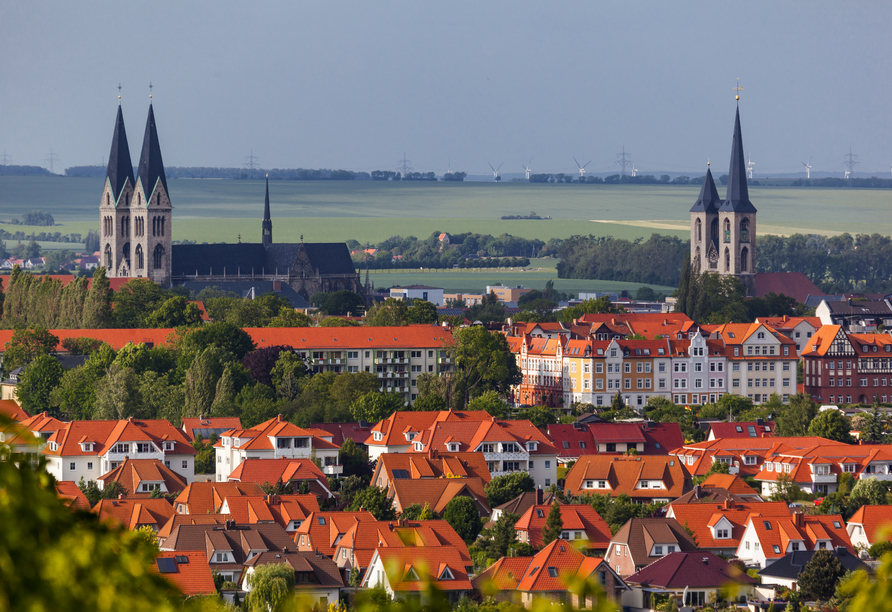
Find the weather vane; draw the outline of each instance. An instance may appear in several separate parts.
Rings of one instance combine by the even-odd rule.
[[[149,87],[150,91],[150,95],[149,98],[152,99],[152,91],[153,87],[152,82],[150,82]]]
[[[739,92],[743,89],[739,84],[739,77],[737,80],[737,87],[732,89],[736,92],[735,97],[735,98],[738,102],[740,98]]]
[[[122,88],[120,82],[117,88],[119,92],[118,99],[119,99],[119,103],[120,105],[121,96],[121,92]]]

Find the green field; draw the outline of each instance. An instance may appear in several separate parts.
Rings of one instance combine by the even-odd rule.
[[[475,293],[483,292],[486,286],[498,284],[509,286],[523,285],[530,288],[543,289],[548,280],[553,280],[556,290],[576,295],[581,292],[619,292],[626,290],[633,293],[641,287],[641,283],[632,283],[613,281],[570,279],[559,279],[555,268],[556,260],[550,259],[532,259],[529,268],[481,269],[476,272],[470,269],[429,270],[421,271],[417,269],[397,270],[370,270],[370,280],[378,289],[397,285],[424,284],[442,288],[448,293],[456,292]],[[665,287],[657,285],[650,285],[655,291],[670,294],[675,291],[675,287]],[[361,272],[364,282],[365,272]]]
[[[427,236],[434,231],[510,234],[544,240],[578,234],[612,235],[625,238],[646,237],[655,232],[686,237],[690,209],[700,190],[693,186],[546,185],[523,183],[451,183],[352,181],[273,181],[270,186],[275,239],[281,241],[296,241],[302,233],[307,241],[337,241],[354,238],[363,242],[376,242],[393,235]],[[888,190],[861,190],[781,187],[751,187],[749,196],[759,211],[759,233],[871,233],[892,234],[892,193]],[[264,188],[262,181],[170,179],[169,186],[174,207],[174,239],[219,242],[252,241],[259,238]],[[60,232],[84,232],[98,227],[98,203],[103,181],[84,178],[0,176],[0,215],[6,219],[36,209],[54,214]],[[531,211],[554,217],[552,221],[500,221],[500,215],[527,214]],[[24,226],[0,225],[5,229],[30,231]]]

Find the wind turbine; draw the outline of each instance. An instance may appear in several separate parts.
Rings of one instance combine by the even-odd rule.
[[[489,164],[493,172],[494,180],[494,181],[499,182],[501,179],[499,175],[499,170],[503,164],[504,162],[497,168],[493,167],[492,164]]]
[[[751,152],[748,156],[747,168],[748,176],[749,179],[753,179],[753,169],[755,165],[751,160]]]
[[[632,167],[631,176],[636,178],[638,169],[633,164]]]
[[[584,165],[580,165],[579,163],[574,156],[573,158],[575,163],[577,164],[579,171],[580,179],[584,179],[585,172],[586,167],[591,163],[591,160]]]
[[[808,163],[802,162],[802,164],[806,167],[807,175],[807,179],[810,179],[810,171],[811,167],[812,167],[810,163],[813,157],[814,156],[811,156]]]
[[[527,165],[523,165],[522,167],[523,167],[525,171],[526,179],[529,180],[530,178],[531,171],[531,167],[528,165],[531,164],[531,158]]]

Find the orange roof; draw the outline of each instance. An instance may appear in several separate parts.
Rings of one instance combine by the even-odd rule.
[[[0,414],[4,415],[16,421],[22,422],[31,416],[16,402],[10,399],[11,400],[0,400]]]
[[[188,439],[193,440],[200,431],[211,429],[218,430],[222,429],[226,430],[233,429],[240,430],[242,427],[240,417],[203,417],[201,418],[183,418],[181,427]],[[206,439],[211,437],[209,436],[202,436]]]
[[[167,493],[178,493],[187,487],[187,479],[168,468],[160,461],[156,459],[132,459],[126,458],[119,466],[106,474],[97,478],[106,486],[113,481],[120,482],[129,493],[140,493],[140,484],[147,484],[164,483]]]
[[[282,419],[281,414],[274,418],[259,424],[249,429],[235,429],[222,433],[219,437],[238,437],[242,442],[237,446],[241,450],[273,450],[272,437],[283,436],[312,438],[312,448],[337,450],[338,446],[316,435],[312,432],[302,428]],[[327,438],[329,432],[319,432],[324,433]]]
[[[412,504],[418,504],[422,506],[426,503],[430,506],[431,510],[439,514],[444,511],[450,500],[462,495],[469,496],[478,502],[483,512],[491,511],[484,491],[484,483],[479,477],[466,478],[410,479],[396,479],[391,482],[388,494],[394,501],[394,505],[397,511],[401,512]]]
[[[328,478],[311,459],[298,459],[281,458],[277,459],[244,459],[228,477],[230,481],[247,482],[262,484],[275,484],[280,480],[284,483],[295,481],[319,481],[327,490],[329,486]]]
[[[375,554],[382,561],[391,589],[396,592],[417,591],[423,590],[426,584],[432,584],[442,591],[469,591],[472,587],[465,566],[465,561],[454,546],[439,546],[437,547],[414,547],[398,548],[380,547],[376,549]],[[447,579],[441,579],[447,568],[452,577]]]
[[[451,444],[458,444],[458,452],[476,452],[483,442],[514,442],[523,448],[530,442],[538,443],[536,449],[528,452],[532,455],[538,454],[555,455],[557,451],[548,436],[527,420],[504,420],[490,416],[485,420],[465,422],[451,421],[437,421],[421,432],[412,442],[413,446],[409,451],[410,453],[435,451],[441,452],[449,450]],[[414,444],[423,444],[422,451],[415,450]]]
[[[375,518],[370,512],[364,510],[360,511],[326,512],[312,512],[294,534],[294,540],[297,544],[299,550],[318,551],[326,556],[331,557],[340,538],[344,536],[357,522],[376,522]]]
[[[410,444],[405,435],[409,432],[420,432],[428,428],[435,422],[477,422],[485,420],[491,420],[491,415],[485,411],[446,411],[434,412],[397,411],[375,425],[371,430],[372,434],[365,440],[365,444],[372,446],[405,446]],[[374,435],[377,431],[383,435],[382,441],[375,441]]]
[[[469,452],[465,453],[448,453],[432,452],[427,454],[391,453],[382,453],[378,458],[373,477],[371,482],[377,486],[385,486],[394,480],[394,470],[404,470],[410,479],[450,477],[479,477],[485,484],[491,480],[491,475],[482,453]],[[400,477],[407,477],[400,472]]]
[[[186,487],[174,501],[174,506],[179,514],[185,514],[200,515],[216,513],[225,499],[237,496],[260,496],[264,494],[259,485],[253,482],[240,483],[236,482],[193,482]]]
[[[217,592],[209,565],[206,553],[201,551],[172,551],[168,552],[160,552],[155,559],[172,559],[176,571],[161,573],[157,561],[152,563],[149,569],[152,573],[159,574],[170,582],[185,596],[216,595]]]
[[[566,591],[569,579],[574,576],[583,564],[586,557],[570,543],[562,539],[558,539],[548,545],[530,560],[529,569],[518,582],[517,590],[524,592],[549,592]]]
[[[86,497],[75,482],[69,481],[56,481],[55,485],[58,497],[62,500],[65,505],[71,508],[82,510],[90,510],[90,504]]]
[[[712,474],[701,483],[701,487],[706,488],[719,488],[724,489],[736,495],[753,496],[758,495],[758,492],[747,484],[739,476],[728,474]]]
[[[576,495],[584,493],[606,493],[615,497],[623,493],[627,494],[634,499],[666,498],[671,499],[679,497],[690,489],[691,479],[680,460],[672,456],[638,456],[584,455],[578,460],[566,475],[565,482],[566,492]],[[585,488],[586,481],[591,481],[595,485],[604,480],[608,488]],[[640,481],[648,481],[648,488],[639,488]],[[662,482],[662,488],[653,488],[654,481]]]
[[[482,591],[486,589],[492,589],[498,591],[515,590],[520,580],[526,573],[532,557],[503,557],[472,580],[475,590]]]
[[[303,521],[313,512],[319,512],[318,498],[311,494],[300,495],[235,496],[226,499],[220,509],[221,514],[229,514],[238,524],[253,524],[261,522],[276,522],[288,530],[294,521]]]
[[[892,506],[888,505],[862,505],[849,520],[849,524],[854,524],[861,525],[864,531],[864,535],[871,544],[881,541],[888,541],[892,542]]]
[[[180,455],[194,455],[198,452],[188,443],[182,431],[178,430],[168,421],[161,419],[135,419],[131,418],[126,420],[88,421],[74,421],[65,424],[51,435],[48,441],[57,445],[56,450],[52,450],[50,445],[43,449],[43,454],[62,457],[77,456],[100,456],[106,454],[117,442],[151,442],[159,451],[163,449],[163,442],[174,442],[173,450],[165,452]],[[91,451],[84,451],[81,445],[82,441],[91,441],[95,443]]]
[[[754,515],[747,520],[752,524],[764,554],[769,560],[783,557],[787,552],[788,544],[793,541],[798,541],[804,544],[804,550],[815,550],[819,540],[824,540],[829,548],[846,547],[850,553],[855,554],[846,529],[845,523],[840,515],[807,515],[796,513],[789,517],[766,517]]]
[[[338,549],[346,549],[354,553],[356,567],[367,569],[378,547],[396,547],[451,546],[457,549],[465,565],[469,566],[473,565],[466,543],[445,520],[415,521],[398,520],[398,521],[357,522],[349,528],[336,547],[334,558],[339,559]]]
[[[136,529],[142,526],[151,526],[157,530],[167,522],[175,513],[173,508],[167,500],[162,498],[156,499],[147,498],[131,499],[108,499],[102,500],[93,508],[93,512],[97,513],[101,521],[110,520],[118,523],[130,529]]]
[[[591,505],[584,504],[566,504],[560,506],[563,530],[568,532],[579,531],[584,532],[587,539],[586,547],[592,549],[606,549],[612,537],[612,532],[607,524]],[[524,531],[528,533],[529,542],[535,549],[542,546],[543,532],[552,506],[546,505],[533,505],[525,512],[515,524],[515,531]]]
[[[748,520],[751,516],[778,517],[790,517],[791,512],[784,502],[775,502],[735,503],[730,501],[723,503],[700,503],[672,504],[667,516],[674,518],[682,525],[693,530],[699,548],[736,548],[741,540]],[[712,528],[727,529],[729,538],[714,538]]]

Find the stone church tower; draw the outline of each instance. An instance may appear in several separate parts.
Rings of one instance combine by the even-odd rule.
[[[128,277],[149,278],[163,287],[171,287],[171,229],[172,211],[152,105],[150,105],[137,174],[134,178],[120,105],[109,160],[106,184],[100,205],[102,261],[110,278]]]
[[[691,210],[691,264],[702,273],[716,273],[735,276],[743,283],[749,294],[753,291],[756,273],[755,267],[756,255],[756,209],[749,200],[739,114],[739,107],[736,114],[726,196],[724,202],[720,200],[710,171],[708,170],[699,198]]]

